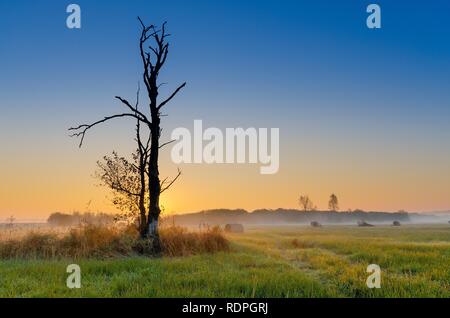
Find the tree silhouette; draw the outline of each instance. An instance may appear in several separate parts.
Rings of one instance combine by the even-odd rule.
[[[338,198],[337,197],[335,194],[331,194],[330,197],[328,204],[329,210],[335,212],[339,210]]]
[[[7,224],[7,228],[8,227],[12,228],[16,219],[15,218],[14,216],[11,216],[6,219]]]
[[[140,184],[148,189],[143,195],[148,194],[147,214],[141,230],[141,237],[151,239],[152,248],[157,255],[161,252],[161,244],[158,231],[159,217],[161,212],[160,203],[160,194],[168,189],[180,177],[180,170],[173,180],[160,180],[158,162],[160,149],[172,141],[160,144],[161,130],[161,109],[173,99],[186,84],[179,85],[165,100],[158,101],[159,89],[162,84],[157,82],[159,75],[166,61],[169,50],[169,43],[166,39],[171,35],[166,32],[166,22],[159,28],[154,25],[146,26],[138,16],[142,29],[139,41],[139,48],[140,56],[143,67],[143,81],[145,85],[149,102],[147,112],[138,110],[138,100],[134,107],[125,99],[119,96],[114,97],[127,108],[127,112],[107,116],[102,119],[90,124],[84,124],[68,129],[73,132],[72,136],[80,137],[80,147],[82,146],[86,133],[95,126],[116,118],[134,118],[137,122],[137,138],[140,166],[146,169],[140,169],[141,175],[146,182]],[[148,143],[144,143],[140,137],[140,130],[143,125],[148,129]]]
[[[315,208],[314,207],[312,200],[311,200],[308,195],[301,195],[299,198],[299,204],[302,208],[305,211],[303,212],[311,211]]]

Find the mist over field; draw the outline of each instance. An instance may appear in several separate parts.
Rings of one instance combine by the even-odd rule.
[[[251,225],[290,225],[309,224],[315,221],[323,224],[338,225],[355,225],[359,221],[364,221],[371,222],[375,224],[392,224],[392,222],[397,221],[408,224],[422,224],[445,223],[450,222],[450,211],[418,212],[389,212],[367,211],[358,210],[354,211],[341,212],[333,211],[304,211],[296,209],[280,209],[275,210],[265,209],[260,209],[252,211],[248,211],[243,209],[214,209],[188,213],[163,215],[162,218],[165,222],[183,226],[196,227],[202,224],[211,226],[218,225],[224,225],[230,223],[239,223]],[[25,219],[19,220],[14,219],[14,223],[26,227],[53,225],[62,225],[66,226],[77,225],[85,218],[83,213],[68,214],[56,212],[50,215],[47,219],[37,220],[29,220]],[[98,219],[97,224],[108,223],[114,221],[114,214],[102,213],[93,213],[87,212],[86,214]],[[6,226],[11,223],[5,219],[0,221],[0,226]]]
[[[425,213],[417,213],[399,212],[395,213],[385,212],[375,212],[355,211],[347,212],[325,211],[304,211],[293,209],[282,209],[272,210],[260,209],[249,212],[242,209],[235,210],[221,209],[215,209],[192,213],[175,215],[166,217],[168,220],[180,225],[195,226],[203,223],[211,225],[221,225],[229,223],[234,223],[268,225],[284,225],[307,224],[315,221],[324,224],[346,225],[355,224],[359,221],[364,221],[376,224],[391,224],[395,221],[407,223],[444,223],[450,220],[450,213],[431,214]]]

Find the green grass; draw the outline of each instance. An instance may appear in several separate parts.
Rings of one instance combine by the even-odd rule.
[[[103,260],[88,259],[78,260],[14,260],[0,261],[0,297],[450,297],[450,225],[434,225],[430,226],[416,226],[360,228],[352,226],[335,226],[316,228],[295,226],[254,228],[243,234],[228,236],[232,243],[232,252],[179,258],[150,259],[138,257]],[[80,264],[82,272],[82,289],[68,289],[66,285],[66,266],[72,263]],[[366,268],[371,262],[380,265],[382,272],[381,289],[368,289],[365,283],[367,277]]]

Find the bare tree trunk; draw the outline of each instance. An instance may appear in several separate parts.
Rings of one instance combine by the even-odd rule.
[[[140,171],[141,177],[141,186],[139,200],[140,222],[139,227],[140,237],[142,238],[146,238],[148,234],[147,219],[145,203],[146,188],[145,179],[145,171]]]
[[[148,163],[148,179],[149,201],[148,215],[147,219],[148,237],[152,243],[152,250],[158,256],[161,252],[161,243],[159,233],[159,218],[161,210],[159,201],[161,192],[161,185],[159,177],[159,169],[158,165],[159,151],[159,142],[161,129],[160,126],[160,115],[157,102],[158,88],[156,81],[158,73],[155,71],[146,76],[144,72],[144,80],[146,83],[150,104],[151,123],[149,126],[151,140],[150,153]],[[160,58],[158,55],[156,67],[160,68],[159,62]]]
[[[152,137],[148,169],[149,173],[149,214],[147,219],[148,236],[152,241],[152,248],[155,254],[161,254],[161,245],[158,228],[159,222],[159,218],[161,210],[159,202],[161,190],[161,186],[159,176],[159,169],[158,165],[159,149],[160,121],[157,111],[152,109],[152,125],[151,129]]]
[[[143,27],[140,40],[140,53],[144,68],[143,78],[147,91],[150,103],[149,104],[151,117],[151,121],[146,121],[151,134],[151,140],[150,153],[148,163],[148,180],[149,202],[147,222],[148,231],[147,236],[152,242],[153,253],[157,254],[161,254],[161,243],[159,233],[159,219],[161,211],[159,202],[161,193],[169,188],[178,177],[180,173],[163,189],[159,176],[158,157],[159,159],[159,150],[164,144],[160,146],[160,136],[161,132],[160,123],[160,109],[170,101],[187,83],[182,83],[168,98],[158,104],[158,90],[159,86],[157,83],[159,73],[165,62],[168,54],[169,43],[165,39],[170,35],[166,33],[165,27],[166,23],[163,23],[161,29],[157,29],[154,25],[146,26],[139,17],[138,19]],[[154,39],[153,46],[147,46],[146,42],[150,38]],[[153,59],[150,53],[145,50],[148,47],[153,54]]]

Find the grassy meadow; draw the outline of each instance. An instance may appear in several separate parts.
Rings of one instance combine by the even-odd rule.
[[[0,261],[0,297],[450,297],[450,224],[436,225],[404,225],[400,227],[378,226],[371,228],[359,228],[355,226],[326,226],[319,228],[304,226],[248,227],[244,234],[225,234],[230,243],[230,250],[189,256],[154,258],[138,256],[113,256],[106,258],[72,258],[44,259],[37,257],[19,258],[5,258]],[[73,263],[80,265],[82,288],[69,290],[66,285],[66,266]],[[370,289],[366,286],[367,266],[373,263],[378,264],[382,271],[381,289]]]

